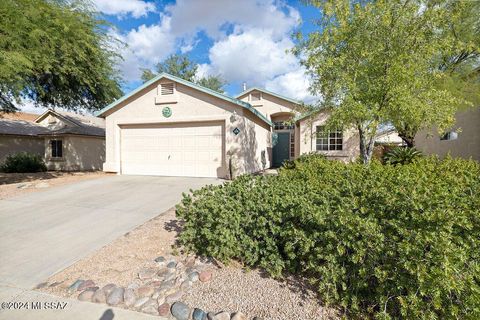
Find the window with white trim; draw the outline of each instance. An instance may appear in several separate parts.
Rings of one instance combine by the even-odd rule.
[[[172,82],[170,83],[164,83],[160,84],[160,94],[163,95],[170,95],[174,94],[174,83]]]
[[[62,140],[50,140],[51,150],[51,157],[54,158],[62,158],[63,156],[63,151]]]
[[[343,150],[343,132],[339,129],[332,131],[326,131],[324,126],[316,126],[316,151],[326,151]]]

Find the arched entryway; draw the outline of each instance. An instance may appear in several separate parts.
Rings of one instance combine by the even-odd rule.
[[[281,112],[279,113],[275,113],[270,116],[273,123],[273,133],[272,146],[273,144],[272,153],[272,161],[273,167],[278,167],[282,165],[284,161],[292,159],[294,156],[295,149],[294,144],[295,141],[294,134],[295,123],[292,121],[294,115],[293,113],[285,112]]]

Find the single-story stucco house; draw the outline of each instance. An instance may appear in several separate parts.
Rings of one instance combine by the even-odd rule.
[[[448,155],[455,157],[461,157],[467,159],[471,158],[480,162],[480,107],[476,107],[461,111],[456,114],[456,122],[453,128],[447,133],[440,135],[436,129],[420,131],[415,137],[415,147],[422,151],[426,155],[434,154],[442,158]]]
[[[23,152],[34,153],[42,156],[46,164],[48,170],[74,171],[93,170],[101,170],[105,159],[105,128],[104,119],[92,116],[82,115],[70,112],[63,112],[48,110],[37,116],[33,121],[12,119],[12,117],[6,117],[0,118],[0,163],[2,163],[8,155]]]
[[[323,153],[329,158],[350,161],[358,156],[358,137],[353,130],[325,132],[323,126],[328,117],[328,112],[319,112],[308,117],[299,118],[301,106],[300,102],[260,88],[251,88],[234,97],[228,96],[168,74],[162,73],[98,112],[98,116],[105,118],[106,124],[106,160],[103,167],[104,171],[126,174],[225,178],[234,175],[256,172],[313,151]]]

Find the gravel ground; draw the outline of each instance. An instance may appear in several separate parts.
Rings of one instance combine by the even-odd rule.
[[[204,310],[218,312],[222,311],[233,312],[241,311],[250,319],[256,316],[266,319],[339,319],[340,317],[334,309],[320,306],[318,297],[303,283],[293,277],[283,281],[273,279],[259,270],[246,271],[239,266],[233,265],[214,270],[213,280],[206,282],[195,282],[181,300],[191,307],[198,307]],[[139,270],[146,268],[155,268],[154,259],[159,256],[168,256],[175,253],[172,247],[180,229],[179,223],[175,216],[175,210],[171,209],[135,229],[89,256],[48,279],[47,283],[62,283],[52,287],[45,287],[40,290],[66,297],[75,298],[79,293],[70,295],[67,291],[68,286],[78,279],[91,279],[100,287],[113,282],[118,286],[126,286],[135,279]]]
[[[48,171],[50,172],[28,173],[0,173],[0,199],[3,199],[27,193],[43,190],[50,187],[74,182],[84,180],[102,177],[109,174],[100,171],[92,172],[62,172]]]

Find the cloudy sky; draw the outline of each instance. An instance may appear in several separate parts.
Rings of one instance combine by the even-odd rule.
[[[121,50],[124,60],[119,66],[125,82],[123,88],[126,93],[140,85],[141,68],[150,68],[173,53],[184,53],[200,65],[199,76],[211,74],[220,75],[229,83],[225,88],[230,96],[240,92],[244,81],[249,86],[260,86],[287,96],[302,100],[309,100],[308,83],[297,58],[287,52],[294,44],[292,33],[299,30],[307,32],[313,28],[312,22],[318,15],[316,10],[297,1],[255,0],[188,0],[166,1],[131,0],[93,0],[98,11],[116,27],[110,32],[129,46]]]

